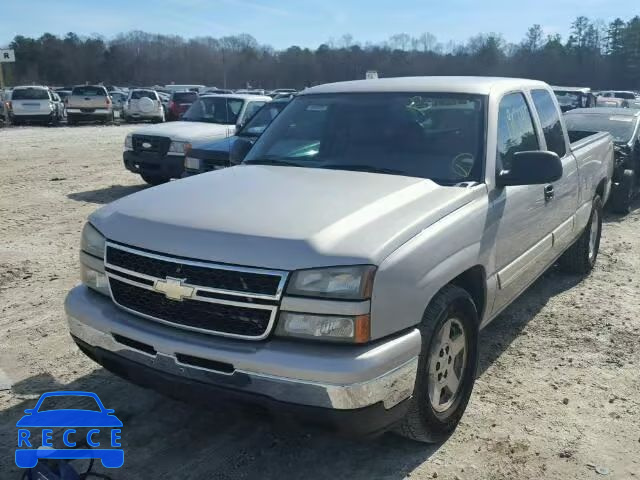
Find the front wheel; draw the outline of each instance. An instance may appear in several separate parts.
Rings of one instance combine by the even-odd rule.
[[[155,175],[151,175],[142,173],[140,174],[143,180],[150,185],[154,186],[166,183],[171,179],[166,177]]]
[[[453,285],[446,285],[434,298],[425,311],[422,322],[419,327],[422,338],[422,349],[420,354],[414,393],[407,414],[397,427],[396,432],[403,436],[413,440],[428,443],[442,442],[454,431],[466,408],[474,385],[478,359],[478,314],[474,303],[468,292],[461,288]]]
[[[625,169],[619,182],[613,189],[611,197],[611,207],[614,212],[624,214],[629,213],[631,204],[635,193],[636,175],[634,171],[629,169]]]
[[[602,227],[602,215],[603,209],[601,197],[597,195],[593,200],[591,213],[589,219],[585,228],[580,236],[575,242],[559,259],[559,266],[568,273],[583,275],[589,274],[595,264],[599,250]]]

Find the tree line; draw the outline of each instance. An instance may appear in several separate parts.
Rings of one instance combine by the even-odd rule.
[[[301,88],[321,83],[362,78],[367,70],[377,70],[381,77],[416,75],[492,75],[540,79],[552,84],[617,89],[640,89],[640,17],[636,16],[626,21],[619,18],[608,24],[581,16],[572,23],[568,38],[545,33],[539,24],[531,26],[520,43],[507,43],[499,33],[479,34],[462,43],[439,43],[434,35],[427,33],[415,37],[405,34],[397,34],[378,44],[356,42],[350,34],[329,41],[314,49],[292,46],[279,52],[246,34],[218,38],[204,37],[185,39],[179,36],[155,34],[136,31],[121,34],[108,40],[98,36],[81,37],[73,32],[60,37],[47,33],[38,38],[16,36],[9,46],[16,50],[16,64],[5,64],[5,77],[8,84],[27,84],[68,85],[99,82],[121,86],[189,83],[231,88],[275,88],[282,87]]]

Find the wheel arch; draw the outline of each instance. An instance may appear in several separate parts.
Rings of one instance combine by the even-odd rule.
[[[487,280],[485,268],[481,265],[474,265],[455,277],[447,283],[460,287],[469,293],[475,304],[478,316],[478,321],[481,322],[486,312],[487,302]]]

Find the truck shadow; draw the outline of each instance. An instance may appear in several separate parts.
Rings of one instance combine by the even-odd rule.
[[[482,375],[502,354],[516,338],[522,334],[531,320],[538,314],[551,298],[563,292],[571,289],[581,282],[584,278],[578,275],[570,275],[559,272],[556,266],[549,269],[539,278],[517,299],[480,333],[480,362],[478,370],[478,376]]]
[[[640,210],[640,195],[638,195],[631,204],[629,214],[621,214],[613,212],[608,208],[605,210],[605,214],[603,220],[604,224],[611,223],[620,223],[626,221],[632,215]]]
[[[21,472],[13,463],[13,451],[16,446],[17,431],[15,424],[28,408],[33,408],[39,395],[47,391],[64,390],[92,391],[98,394],[106,408],[115,408],[115,414],[123,423],[122,444],[125,454],[125,466],[116,470],[104,469],[98,460],[93,470],[109,475],[113,480],[124,479],[174,478],[189,479],[214,478],[218,479],[247,478],[275,479],[304,477],[309,480],[332,478],[366,479],[375,478],[399,480],[430,458],[440,447],[414,443],[390,434],[374,439],[349,439],[318,431],[274,423],[257,411],[239,410],[231,406],[211,404],[206,408],[175,401],[122,380],[101,368],[66,385],[47,375],[39,375],[24,380],[12,386],[14,394],[24,400],[12,407],[0,412],[0,450],[7,452],[0,459],[0,478],[20,478]],[[86,462],[74,461],[75,466],[83,472]],[[54,439],[61,434],[54,429]]]
[[[120,185],[112,185],[109,187],[93,190],[81,192],[75,192],[67,194],[67,198],[77,201],[100,204],[105,204],[126,196],[148,188],[149,187],[145,183],[140,185],[130,185],[126,186]]]

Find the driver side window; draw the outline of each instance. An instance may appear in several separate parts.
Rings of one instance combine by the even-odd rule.
[[[511,166],[511,162],[515,153],[522,151],[531,151],[540,149],[532,118],[531,112],[523,94],[521,93],[512,93],[504,96],[501,101],[499,106],[498,121],[496,167],[497,171],[508,170]]]

